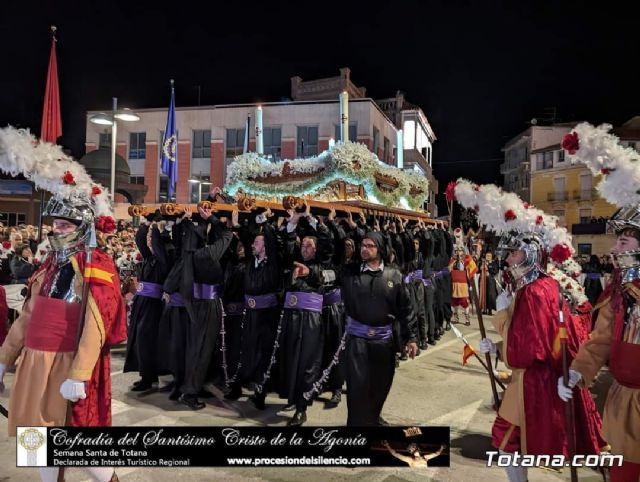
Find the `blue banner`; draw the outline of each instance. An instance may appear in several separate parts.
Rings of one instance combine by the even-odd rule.
[[[166,126],[161,147],[161,167],[162,173],[168,177],[168,200],[172,200],[175,196],[177,177],[177,148],[178,144],[175,120],[175,98],[173,85],[172,81],[171,93],[171,97]]]

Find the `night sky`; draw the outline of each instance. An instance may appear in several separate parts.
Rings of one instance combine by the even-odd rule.
[[[58,59],[64,136],[59,141],[78,157],[84,153],[85,110],[109,109],[112,96],[117,96],[121,105],[133,108],[157,107],[169,104],[168,79],[176,78],[176,106],[197,105],[197,85],[201,87],[201,105],[242,102],[281,101],[290,95],[290,76],[299,75],[305,80],[338,75],[339,67],[350,66],[352,80],[374,98],[392,97],[398,89],[405,92],[409,101],[422,107],[438,138],[434,146],[435,174],[443,186],[461,174],[480,182],[499,182],[500,149],[506,141],[528,126],[531,118],[544,118],[545,109],[555,107],[558,121],[584,120],[619,124],[640,113],[639,47],[640,2],[531,1],[385,1],[379,6],[372,2],[279,2],[215,1],[203,5],[182,0],[165,9],[161,1],[37,2],[23,1],[4,2],[0,28],[3,50],[0,83],[0,125],[13,124],[39,133],[50,43],[49,24],[58,26]]]

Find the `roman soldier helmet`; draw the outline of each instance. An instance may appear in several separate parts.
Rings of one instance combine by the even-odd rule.
[[[504,259],[511,251],[520,250],[524,252],[524,260],[517,265],[509,266],[508,271],[512,289],[516,290],[534,280],[542,273],[546,273],[548,258],[560,266],[571,257],[574,251],[571,245],[571,237],[567,230],[559,225],[556,216],[551,216],[523,201],[515,193],[505,192],[495,184],[478,185],[464,179],[459,179],[454,186],[455,198],[463,207],[475,210],[480,224],[500,235],[496,255]]]
[[[9,127],[0,129],[0,171],[13,175],[21,174],[34,183],[36,188],[46,190],[53,194],[43,212],[43,216],[66,219],[79,226],[74,232],[64,235],[49,233],[49,239],[51,246],[60,262],[84,247],[93,228],[106,233],[115,230],[115,222],[112,217],[112,208],[108,193],[105,188],[93,181],[82,165],[75,161],[63,152],[60,146],[38,140],[26,130]]]
[[[594,175],[603,175],[597,187],[600,194],[609,202],[620,208],[607,223],[607,232],[619,235],[625,232],[640,240],[640,164],[640,154],[635,149],[621,145],[618,138],[608,131],[613,127],[607,123],[596,127],[588,123],[579,123],[563,140],[562,145],[571,161],[584,163]],[[620,269],[622,283],[640,279],[640,249],[613,254]]]

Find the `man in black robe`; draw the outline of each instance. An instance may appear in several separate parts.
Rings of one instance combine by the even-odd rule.
[[[195,410],[204,408],[205,404],[198,397],[207,379],[220,326],[222,315],[221,297],[224,274],[220,261],[231,241],[232,231],[205,207],[198,207],[198,212],[203,225],[198,227],[198,233],[207,239],[207,244],[187,254],[184,259],[183,295],[189,316],[186,335],[185,379],[180,390],[182,394],[178,401]],[[232,213],[233,224],[237,225],[238,211]],[[207,234],[207,224],[211,224],[211,232]],[[188,286],[188,278],[192,278],[191,286]]]
[[[127,351],[123,372],[139,371],[141,379],[133,384],[131,391],[140,392],[149,390],[157,386],[158,376],[167,374],[158,367],[158,329],[164,306],[162,299],[162,285],[171,268],[168,254],[157,225],[148,220],[137,231],[135,241],[139,251],[143,258],[141,265],[136,294],[131,309],[128,330]],[[154,213],[153,221],[157,220]]]
[[[252,400],[257,409],[265,409],[266,387],[261,386],[264,375],[269,369],[281,311],[280,294],[282,286],[280,262],[278,250],[278,242],[274,228],[267,219],[271,216],[271,211],[256,215],[255,223],[259,225],[261,230],[253,239],[250,231],[246,229],[240,230],[240,238],[245,246],[251,246],[251,255],[247,259],[244,282],[245,300],[245,310],[242,338],[241,368],[238,377],[224,398],[235,400],[242,396],[242,387],[244,383],[253,383],[257,386]]]
[[[287,250],[292,266],[291,278],[287,284],[284,305],[282,331],[279,356],[280,364],[280,396],[288,400],[289,405],[295,405],[296,410],[288,425],[302,425],[306,420],[306,408],[310,402],[303,395],[311,389],[314,382],[319,378],[323,347],[322,307],[323,303],[323,268],[316,255],[319,242],[317,236],[303,236],[300,247],[300,253],[295,253],[295,238],[300,216],[312,221],[304,227],[306,232],[316,232],[317,221],[308,214],[294,213],[287,226],[288,235]]]
[[[395,347],[392,338],[392,322],[398,320],[401,345],[405,345],[410,357],[414,358],[418,348],[410,329],[415,317],[401,274],[398,270],[390,268],[384,264],[385,244],[383,236],[376,232],[368,232],[362,241],[360,251],[363,264],[350,267],[342,273],[343,298],[347,317],[346,374],[348,393],[347,399],[348,415],[347,425],[356,426],[379,425],[381,411],[391,387],[395,370]]]

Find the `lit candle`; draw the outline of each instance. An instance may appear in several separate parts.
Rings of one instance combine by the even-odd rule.
[[[332,136],[329,140],[329,149],[332,149],[335,145],[335,140]]]
[[[255,132],[256,148],[256,152],[261,155],[264,154],[263,131],[263,119],[261,106],[258,106],[255,112]]]
[[[340,112],[341,134],[341,139],[340,139],[343,143],[349,141],[349,98],[348,93],[345,91],[339,95],[340,103]]]
[[[403,137],[403,130],[401,129],[397,131],[396,153],[397,157],[397,167],[401,169],[403,168],[403,144],[404,146]]]

